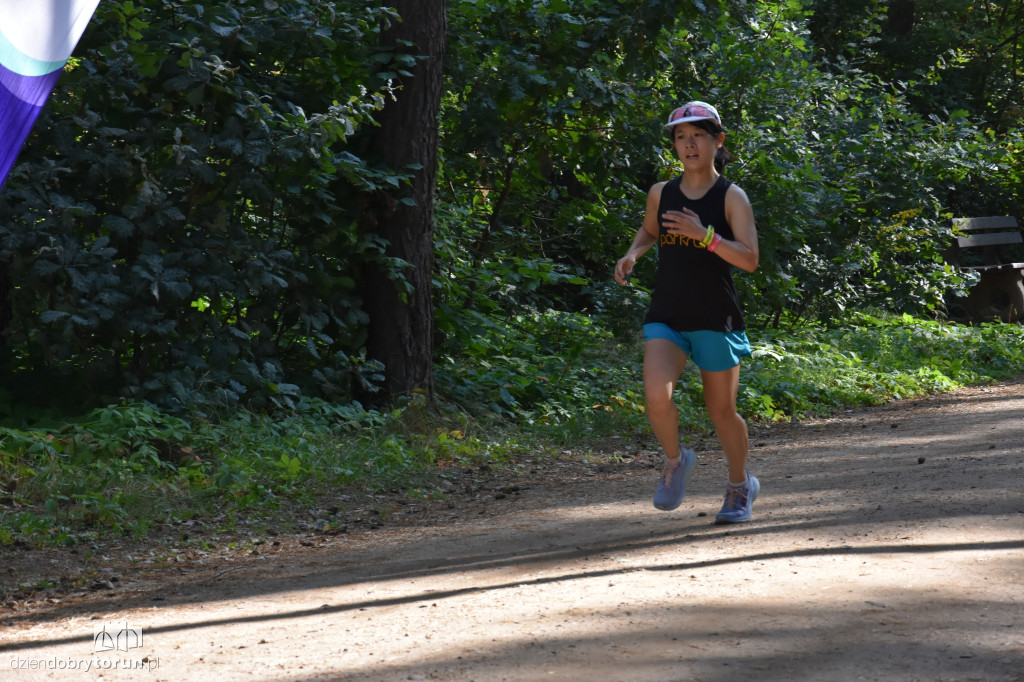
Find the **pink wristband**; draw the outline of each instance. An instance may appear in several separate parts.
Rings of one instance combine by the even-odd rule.
[[[722,237],[716,233],[713,238],[710,244],[707,247],[707,251],[712,254],[718,247],[722,241]]]

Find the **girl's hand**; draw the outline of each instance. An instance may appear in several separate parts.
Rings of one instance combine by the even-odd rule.
[[[685,208],[681,211],[670,210],[661,215],[662,222],[670,234],[678,235],[699,241],[704,238],[706,230],[697,214],[688,208]]]
[[[628,255],[619,259],[616,264],[614,276],[616,282],[621,285],[625,285],[632,273],[636,260],[633,256]]]

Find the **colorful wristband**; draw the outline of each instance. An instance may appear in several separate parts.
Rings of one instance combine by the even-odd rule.
[[[714,253],[719,246],[722,240],[721,234],[715,234],[710,244],[706,247],[709,253]]]

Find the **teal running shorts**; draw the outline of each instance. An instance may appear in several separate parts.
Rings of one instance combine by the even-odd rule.
[[[682,349],[704,371],[724,371],[732,368],[739,364],[741,359],[751,355],[750,343],[744,331],[719,332],[706,330],[690,331],[677,331],[663,323],[648,323],[643,325],[645,341],[660,338],[670,340]]]

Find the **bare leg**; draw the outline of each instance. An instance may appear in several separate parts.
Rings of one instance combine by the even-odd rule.
[[[652,429],[668,458],[678,460],[680,455],[679,444],[678,411],[673,399],[673,392],[688,359],[686,353],[676,344],[666,339],[657,338],[646,341],[644,357],[644,381],[647,415]]]
[[[749,449],[749,437],[746,423],[736,410],[740,365],[718,372],[702,371],[706,407],[708,414],[715,426],[717,436],[727,460],[730,481],[736,483],[746,480],[746,467]]]

